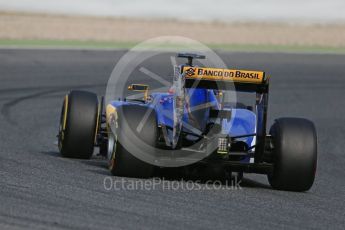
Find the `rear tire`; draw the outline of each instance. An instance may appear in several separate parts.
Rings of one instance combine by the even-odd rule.
[[[270,184],[273,188],[281,190],[300,191],[306,191],[310,189],[314,181],[317,163],[317,137],[314,124],[309,120],[297,118],[281,118],[276,120],[271,128],[270,133],[272,135],[274,148],[273,153],[273,159],[274,167],[273,172],[267,176]]]
[[[79,91],[72,91],[65,97],[61,114],[58,140],[60,153],[65,157],[85,159],[89,159],[93,154],[96,131],[98,120],[98,102],[97,95],[91,92]]]
[[[158,130],[155,110],[143,106],[135,105],[123,105],[117,112],[117,118],[118,130],[114,148],[109,164],[109,168],[112,174],[118,176],[141,178],[150,178],[153,174],[154,166],[139,159],[131,153],[121,144],[121,140],[132,140],[129,134],[132,133],[138,138],[150,147],[155,148],[158,137]],[[137,132],[137,127],[143,119],[144,114],[149,111],[150,113],[140,132]],[[130,145],[137,145],[138,143],[131,142]]]

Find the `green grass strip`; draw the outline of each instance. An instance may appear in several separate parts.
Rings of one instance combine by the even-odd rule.
[[[139,43],[133,42],[124,42],[90,41],[68,40],[22,40],[0,39],[0,47],[5,48],[56,48],[79,49],[129,49],[133,47]],[[239,52],[277,52],[300,53],[320,53],[341,54],[345,54],[345,47],[335,47],[313,46],[287,45],[254,45],[250,44],[246,45],[228,44],[205,44],[215,50],[219,50]],[[178,44],[165,43],[167,44],[162,44],[152,45],[152,47],[157,48],[172,48],[182,47]]]

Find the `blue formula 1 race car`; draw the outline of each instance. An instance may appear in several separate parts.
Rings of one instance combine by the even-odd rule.
[[[200,174],[207,172],[207,167],[212,167],[217,172],[238,173],[254,173],[267,174],[270,185],[276,189],[295,191],[305,191],[310,189],[314,181],[317,162],[317,138],[314,124],[306,119],[296,118],[277,118],[267,134],[266,127],[269,87],[269,79],[264,72],[254,71],[200,67],[193,65],[193,59],[204,59],[205,56],[194,54],[178,54],[179,58],[188,58],[188,63],[174,66],[173,87],[169,92],[161,92],[149,93],[149,86],[141,84],[130,84],[126,90],[141,93],[141,99],[120,98],[111,100],[105,102],[104,98],[99,102],[96,94],[83,91],[71,91],[64,99],[59,128],[58,141],[59,150],[64,157],[88,159],[93,155],[94,147],[99,147],[100,153],[108,159],[109,169],[113,175],[129,177],[147,178],[152,176],[155,169],[164,168],[181,168],[195,172],[198,168]],[[255,106],[247,106],[234,100],[234,96],[253,94]]]

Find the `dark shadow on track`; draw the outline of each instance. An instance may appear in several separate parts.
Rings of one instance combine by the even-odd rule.
[[[48,155],[54,157],[61,157],[60,153],[56,151],[44,151],[40,152],[41,154]]]
[[[265,184],[258,182],[255,181],[250,179],[244,178],[243,177],[241,184],[239,184],[243,187],[248,188],[255,188],[268,189],[272,190],[272,187],[266,184]]]
[[[224,185],[228,185],[232,180],[232,182],[238,179],[235,177],[230,177],[229,175],[225,176],[205,176],[205,174],[201,174],[198,176],[192,175],[186,175],[183,170],[174,168],[164,169],[156,169],[153,177],[171,181],[191,181],[202,184],[216,182],[214,181],[220,182]],[[90,166],[94,166],[95,168],[88,171],[101,175],[108,176],[112,176],[108,169],[107,163],[105,158],[97,155],[93,155],[93,157],[89,160],[84,160],[68,158],[63,159],[69,159],[72,161],[76,161]],[[242,178],[239,184],[242,187],[249,188],[273,189],[269,185],[265,184],[246,178]],[[45,154],[55,157],[63,158],[58,151],[48,151],[40,153]],[[141,179],[133,178],[139,180]]]

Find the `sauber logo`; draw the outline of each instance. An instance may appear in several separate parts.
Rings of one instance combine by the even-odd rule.
[[[241,70],[223,69],[210,68],[190,67],[186,67],[182,70],[186,73],[187,77],[208,80],[213,80],[234,81],[252,83],[262,83],[264,78],[264,72],[252,71]]]

